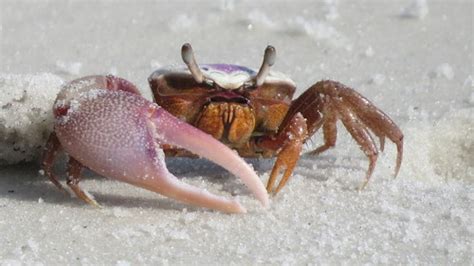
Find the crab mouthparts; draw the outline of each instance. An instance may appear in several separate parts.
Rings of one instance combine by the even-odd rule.
[[[230,91],[226,91],[224,92],[220,92],[209,98],[210,102],[230,102],[244,104],[249,104],[249,100],[241,95],[238,94]]]

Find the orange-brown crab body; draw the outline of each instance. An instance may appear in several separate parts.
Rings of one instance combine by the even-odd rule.
[[[398,173],[402,158],[403,142],[403,133],[390,118],[368,100],[354,90],[334,81],[321,81],[312,86],[294,101],[293,97],[296,87],[295,83],[283,74],[269,70],[275,59],[275,50],[272,46],[267,47],[261,68],[257,71],[242,66],[227,64],[215,64],[197,65],[190,45],[185,44],[182,49],[182,56],[187,66],[158,69],[148,79],[156,102],[175,116],[211,135],[236,151],[243,157],[265,157],[278,156],[266,189],[273,192],[273,183],[281,170],[285,170],[282,180],[274,192],[278,192],[284,186],[291,174],[300,155],[303,143],[322,127],[325,141],[324,145],[316,149],[313,153],[320,153],[335,145],[336,139],[336,123],[339,118],[370,160],[364,187],[374,170],[378,151],[371,134],[380,138],[380,146],[382,150],[386,136],[397,145],[398,154],[395,173]],[[176,156],[194,156],[190,152],[168,145],[164,150],[167,155]]]
[[[266,80],[273,80],[257,89],[234,89],[226,83],[217,84],[213,87],[207,88],[195,83],[192,77],[183,75],[186,70],[184,67],[180,73],[175,69],[171,71],[164,69],[156,71],[149,79],[156,102],[175,116],[191,124],[236,150],[242,156],[246,157],[273,156],[275,151],[269,154],[267,149],[259,149],[254,142],[262,136],[276,134],[291,105],[291,100],[295,91],[295,85],[291,80],[283,78],[274,73],[270,73]],[[249,76],[257,74],[252,70],[244,67],[232,65],[219,65],[202,65],[201,69],[206,69],[215,73],[219,70],[224,74],[232,75],[232,71],[239,71],[240,76],[247,72]],[[168,153],[176,152],[188,155],[185,151],[168,149]],[[176,78],[180,79],[180,83],[173,83]]]

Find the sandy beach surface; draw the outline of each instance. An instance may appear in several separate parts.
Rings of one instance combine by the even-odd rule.
[[[409,264],[472,265],[474,254],[473,240],[474,162],[473,2],[468,0],[443,1],[439,0],[356,1],[342,0],[308,1],[143,1],[0,1],[0,265],[204,265]],[[342,125],[338,126],[338,140],[335,148],[319,156],[303,155],[289,183],[280,194],[271,198],[270,208],[264,209],[236,178],[221,168],[203,159],[167,158],[168,168],[185,182],[221,195],[234,196],[249,210],[245,215],[230,215],[183,205],[154,193],[87,172],[82,184],[104,207],[95,209],[59,191],[39,173],[38,157],[52,126],[51,107],[60,85],[69,80],[91,74],[114,74],[127,79],[139,86],[147,98],[151,99],[146,78],[157,68],[181,63],[180,48],[185,41],[192,44],[200,63],[233,63],[259,68],[264,48],[270,43],[277,49],[277,60],[273,69],[291,76],[298,86],[297,95],[322,78],[336,80],[354,88],[373,102],[395,120],[405,134],[404,159],[399,176],[393,179],[396,154],[395,145],[387,140],[385,151],[381,153],[372,180],[363,192],[356,190],[364,179],[368,161]],[[267,180],[274,163],[273,159],[248,159],[263,182]],[[324,142],[319,131],[303,148],[310,152]],[[64,172],[64,158],[55,166],[58,173]]]

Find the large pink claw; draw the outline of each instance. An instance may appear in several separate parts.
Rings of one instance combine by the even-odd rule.
[[[89,76],[69,83],[59,94],[54,108],[56,118],[55,131],[61,145],[67,153],[83,165],[104,176],[116,179],[157,192],[168,197],[190,204],[231,213],[247,211],[234,199],[227,199],[183,183],[167,170],[164,160],[164,154],[160,147],[161,144],[168,144],[184,148],[198,155],[206,158],[220,165],[241,179],[263,205],[268,206],[268,196],[264,186],[250,166],[234,152],[211,136],[176,118],[157,105],[141,97],[135,86],[127,81],[113,76]]]

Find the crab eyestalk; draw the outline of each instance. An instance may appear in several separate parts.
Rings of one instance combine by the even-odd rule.
[[[181,52],[182,58],[184,62],[188,67],[194,79],[197,83],[202,83],[204,80],[204,76],[195,59],[192,47],[189,43],[185,43],[182,47]]]
[[[275,63],[276,57],[276,51],[274,47],[270,45],[265,49],[264,58],[262,64],[256,76],[255,77],[255,85],[256,87],[260,86],[264,83],[265,79],[269,73],[271,66]]]

